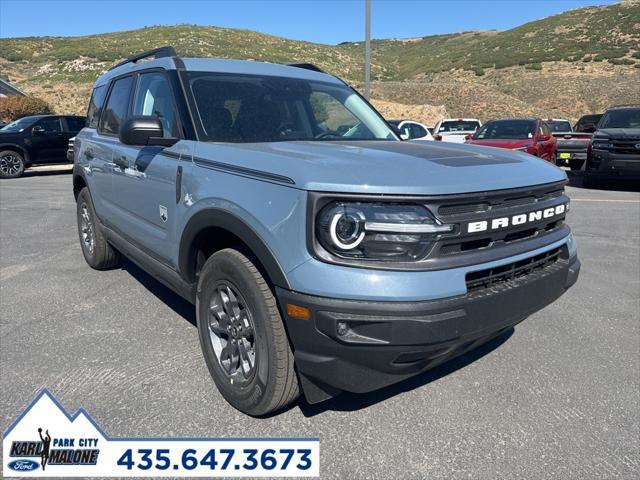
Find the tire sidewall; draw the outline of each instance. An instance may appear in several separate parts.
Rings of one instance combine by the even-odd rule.
[[[96,263],[96,254],[98,247],[97,234],[96,230],[97,226],[95,212],[93,206],[91,197],[88,191],[85,187],[78,196],[77,203],[77,223],[78,235],[82,252],[85,259],[90,266],[94,266]],[[92,254],[86,250],[82,236],[81,225],[82,206],[86,204],[93,225],[94,233],[94,249]]]
[[[274,343],[273,332],[269,325],[270,320],[268,308],[251,273],[238,257],[227,255],[214,254],[201,271],[196,300],[197,321],[201,345],[207,366],[219,390],[226,399],[237,408],[248,413],[259,410],[264,400],[269,398],[268,392],[274,387],[270,377],[274,369],[273,348]],[[213,349],[209,335],[208,322],[208,311],[213,291],[220,280],[224,280],[234,285],[244,298],[251,313],[254,327],[256,357],[255,374],[247,384],[242,386],[232,385],[220,365]]]
[[[13,178],[17,178],[21,176],[24,172],[26,167],[24,157],[19,153],[12,150],[5,151],[0,151],[0,159],[4,155],[8,153],[12,154],[19,159],[21,167],[17,173],[12,175],[5,175],[0,172],[0,178],[8,179]]]

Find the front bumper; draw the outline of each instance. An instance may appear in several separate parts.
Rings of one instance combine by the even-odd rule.
[[[569,258],[563,258],[546,268],[516,279],[461,295],[436,300],[405,302],[388,302],[335,299],[308,295],[277,288],[277,295],[284,315],[304,393],[309,403],[316,403],[332,397],[343,391],[361,393],[375,390],[408,378],[453,358],[480,345],[554,301],[576,282],[580,268],[579,258],[575,255]],[[287,316],[287,303],[308,308],[312,312],[309,321]]]
[[[594,176],[611,177],[625,179],[636,179],[640,178],[640,154],[636,155],[622,154],[617,154],[606,151],[602,151],[594,149],[587,164],[586,171],[587,175]]]

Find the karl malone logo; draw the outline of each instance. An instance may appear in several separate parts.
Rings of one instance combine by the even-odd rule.
[[[101,431],[87,413],[82,408],[73,416],[68,415],[55,398],[45,388],[7,430],[3,437],[3,462],[5,467],[14,472],[23,473],[40,471],[46,474],[55,474],[60,469],[74,468],[96,465],[100,454],[100,446],[106,441]],[[5,476],[9,475],[5,469]]]

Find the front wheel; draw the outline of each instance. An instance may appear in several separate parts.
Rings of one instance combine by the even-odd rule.
[[[273,293],[260,272],[247,256],[235,249],[224,249],[213,254],[204,265],[199,276],[196,305],[198,330],[203,354],[210,373],[223,397],[236,409],[253,416],[261,416],[279,410],[297,398],[299,391],[293,357]]]
[[[9,150],[5,151],[0,151],[0,178],[15,178],[20,177],[24,173],[25,167],[25,162],[23,156],[14,151]]]

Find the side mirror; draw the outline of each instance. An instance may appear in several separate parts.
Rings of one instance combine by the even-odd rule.
[[[119,138],[123,144],[135,146],[146,146],[151,145],[170,146],[174,144],[179,140],[176,138],[163,138],[164,133],[162,124],[158,118],[154,116],[135,116],[130,118],[120,127]]]
[[[35,135],[44,135],[45,133],[45,128],[39,125],[37,125],[32,128],[32,134]]]
[[[547,134],[541,134],[539,137],[539,141],[549,141],[551,139],[551,135]]]
[[[465,140],[471,140],[473,138],[473,134],[468,134],[465,136]]]

